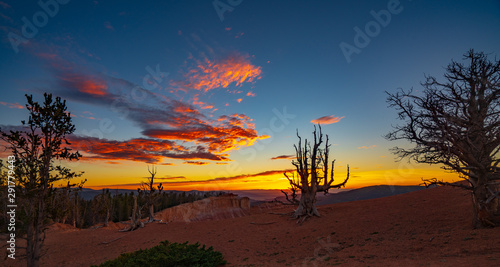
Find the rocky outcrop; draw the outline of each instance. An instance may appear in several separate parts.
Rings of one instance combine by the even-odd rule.
[[[246,215],[250,207],[250,199],[247,197],[239,197],[233,194],[228,194],[220,196],[208,198],[191,203],[187,203],[163,210],[155,214],[155,218],[163,221],[161,222],[186,222],[208,220],[215,220],[219,219],[240,217]]]

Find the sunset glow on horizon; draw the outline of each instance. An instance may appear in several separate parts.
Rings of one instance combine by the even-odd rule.
[[[77,131],[67,138],[72,149],[80,151],[83,156],[78,162],[60,162],[73,170],[85,172],[81,179],[87,179],[84,188],[137,189],[148,175],[147,166],[155,165],[158,169],[156,183],[162,183],[164,190],[223,190],[286,189],[290,185],[283,172],[292,170],[298,136],[311,141],[314,127],[320,124],[330,143],[330,159],[335,159],[335,181],[342,182],[350,166],[349,189],[373,185],[418,185],[425,179],[435,178],[458,182],[458,174],[443,171],[441,167],[396,160],[390,149],[395,146],[413,146],[408,142],[389,142],[383,137],[398,123],[396,111],[387,107],[385,91],[393,92],[398,88],[413,88],[418,92],[426,74],[441,79],[446,65],[453,59],[458,61],[469,48],[497,55],[500,44],[500,3],[492,1],[478,3],[447,1],[372,1],[361,3],[346,1],[301,2],[297,1],[241,1],[231,12],[214,9],[213,1],[200,1],[195,4],[182,1],[135,2],[73,1],[60,5],[43,26],[33,19],[36,12],[47,12],[35,2],[27,3],[0,0],[0,6],[3,42],[0,47],[0,77],[2,88],[0,127],[4,130],[19,129],[28,116],[25,94],[32,95],[39,103],[46,92],[65,99]],[[11,151],[1,149],[0,159],[9,156]]]

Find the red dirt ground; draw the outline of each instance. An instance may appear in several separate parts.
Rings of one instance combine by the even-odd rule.
[[[206,244],[222,252],[229,266],[327,266],[331,265],[358,266],[500,266],[500,228],[490,229],[472,229],[471,203],[469,192],[460,189],[445,187],[440,187],[384,198],[343,203],[318,207],[322,217],[309,219],[300,225],[284,216],[270,213],[282,213],[293,211],[291,206],[273,206],[252,208],[250,215],[239,218],[186,223],[148,224],[145,228],[132,232],[118,232],[116,227],[79,230],[61,227],[48,231],[45,246],[47,253],[41,260],[42,266],[87,266],[115,258],[122,253],[152,247],[164,240]],[[26,264],[20,260],[4,260],[5,250],[4,246],[1,260],[8,266],[21,266]],[[3,236],[0,242],[5,245],[6,240]]]

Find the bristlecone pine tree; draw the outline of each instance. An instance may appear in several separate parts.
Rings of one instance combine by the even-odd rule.
[[[21,130],[11,130],[7,132],[0,130],[0,139],[7,143],[15,159],[16,193],[18,204],[19,224],[21,232],[26,234],[27,243],[26,252],[28,266],[39,266],[39,261],[42,254],[41,250],[45,235],[44,235],[48,220],[49,213],[48,206],[51,195],[55,192],[53,186],[56,181],[69,180],[82,176],[61,165],[55,165],[55,159],[77,160],[82,156],[77,152],[73,152],[65,146],[70,144],[65,137],[75,131],[75,127],[72,123],[70,114],[67,110],[66,103],[59,97],[53,98],[51,94],[44,94],[44,102],[40,104],[34,101],[32,95],[26,95],[27,103],[26,107],[29,113],[28,121],[22,121],[23,126]]]
[[[154,205],[161,193],[163,189],[163,187],[161,183],[156,187],[155,188],[154,179],[157,172],[157,168],[153,165],[150,171],[149,166],[148,167],[148,172],[149,172],[151,176],[147,178],[147,181],[142,184],[140,189],[146,194],[146,205],[149,219],[148,222],[152,222],[155,221],[154,214]]]
[[[398,111],[399,118],[405,124],[396,126],[395,130],[386,135],[387,140],[408,140],[416,146],[412,148],[395,147],[394,152],[400,159],[407,158],[418,163],[438,164],[443,165],[443,169],[458,173],[467,183],[456,183],[452,184],[434,179],[423,181],[428,185],[433,184],[458,186],[471,191],[474,210],[473,226],[477,228],[500,226],[499,190],[500,178],[500,158],[500,60],[490,61],[484,53],[477,53],[471,50],[463,56],[469,65],[465,65],[452,60],[448,66],[442,82],[431,76],[426,76],[426,81],[422,84],[424,91],[417,94],[410,91],[401,90],[395,94],[388,93],[388,103]]]
[[[338,184],[333,184],[334,180],[334,167],[335,159],[331,163],[331,169],[329,169],[329,147],[330,147],[328,135],[326,135],[326,141],[323,149],[319,148],[323,143],[323,136],[320,125],[318,125],[319,131],[319,135],[315,127],[313,132],[314,140],[313,147],[306,139],[302,147],[302,138],[296,133],[299,139],[298,146],[294,145],[296,153],[296,161],[291,162],[296,168],[296,176],[294,172],[291,176],[285,172],[284,175],[289,180],[291,187],[300,189],[301,195],[298,207],[293,214],[292,217],[299,220],[296,222],[302,222],[307,218],[313,216],[320,216],[315,204],[316,200],[316,193],[321,192],[327,193],[330,188],[340,188],[346,185],[349,178],[349,166],[347,166],[347,176],[343,182]]]

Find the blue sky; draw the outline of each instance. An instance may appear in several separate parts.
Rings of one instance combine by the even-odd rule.
[[[440,78],[450,60],[461,60],[463,54],[471,48],[497,55],[500,44],[500,3],[496,1],[226,1],[158,1],[144,3],[137,1],[41,1],[45,3],[57,3],[57,11],[52,4],[46,22],[40,12],[48,13],[35,1],[0,1],[2,40],[0,51],[0,77],[2,84],[0,125],[18,125],[26,116],[26,110],[15,107],[25,103],[24,93],[33,94],[40,100],[43,92],[58,94],[67,100],[77,128],[75,141],[90,140],[100,142],[90,137],[99,137],[111,146],[142,138],[142,142],[169,140],[168,147],[153,148],[141,147],[141,156],[131,155],[131,150],[111,155],[97,146],[74,168],[85,170],[90,185],[132,184],[150,163],[159,164],[165,178],[182,176],[184,183],[223,178],[238,184],[235,188],[277,188],[283,185],[282,176],[268,173],[292,168],[289,159],[270,159],[282,155],[294,155],[295,130],[310,138],[314,119],[329,116],[339,122],[323,125],[323,132],[331,137],[333,158],[337,158],[339,174],[348,162],[363,184],[388,182],[380,172],[391,173],[391,183],[410,183],[410,180],[398,181],[398,169],[426,169],[430,167],[396,162],[388,149],[395,145],[382,138],[397,122],[395,111],[387,108],[385,91],[395,91],[398,87],[419,89],[426,73]],[[340,47],[342,42],[355,47],[356,27],[366,34],[366,25],[372,36],[367,44],[347,59]],[[196,110],[196,116],[176,126],[165,122],[181,114],[181,110]],[[22,32],[26,20],[34,24],[38,18],[38,32],[29,38]],[[214,134],[208,142],[202,133],[208,129],[231,129],[231,134]],[[384,27],[373,17],[372,12],[392,15]],[[13,49],[12,35],[28,40]],[[112,106],[114,100],[130,115],[125,116]],[[419,183],[419,171],[412,173],[411,183]],[[279,116],[285,108],[289,116],[283,121]],[[148,69],[162,72],[162,76],[150,75]],[[266,175],[238,178],[244,174],[260,174]],[[222,75],[230,71],[235,79]],[[246,116],[228,119],[233,114]],[[195,128],[201,131],[193,138]],[[137,99],[130,98],[132,91]]]

